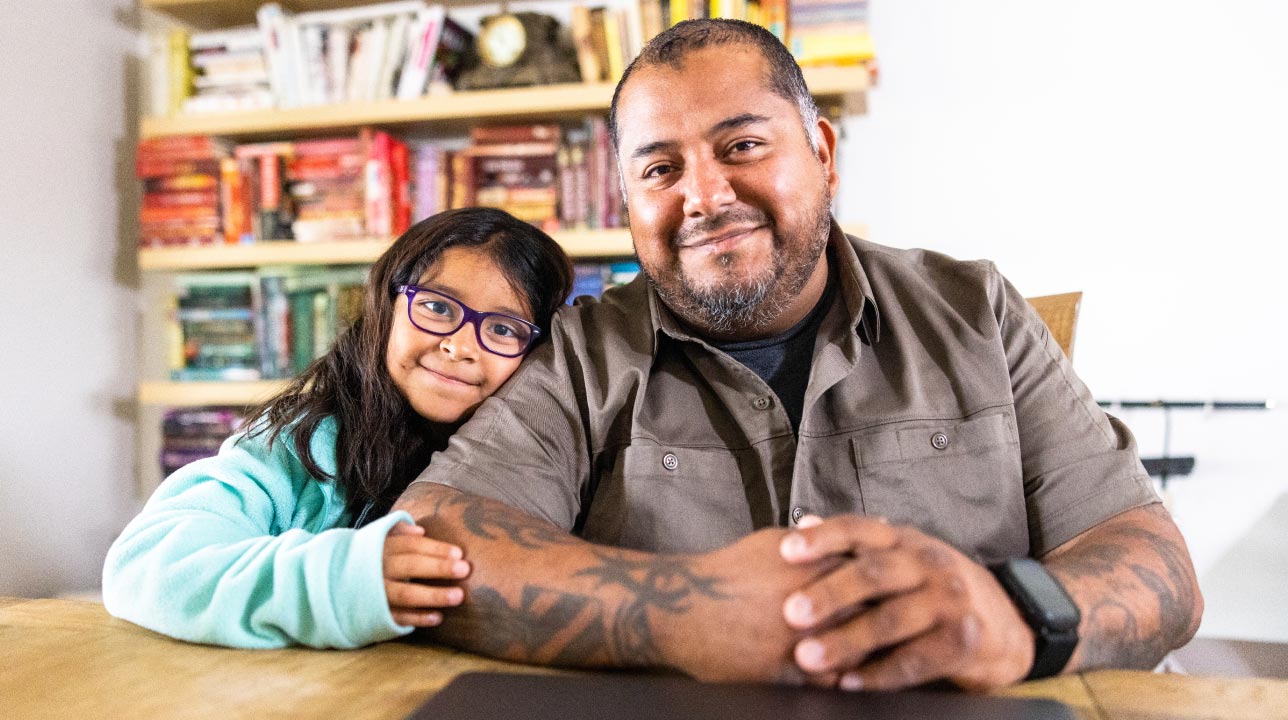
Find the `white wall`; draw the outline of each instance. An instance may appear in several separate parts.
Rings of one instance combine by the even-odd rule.
[[[925,246],[965,258],[991,258],[1027,296],[1081,289],[1084,293],[1074,365],[1100,399],[1288,399],[1288,334],[1283,331],[1287,303],[1281,247],[1288,239],[1288,6],[1280,0],[1080,0],[872,0],[872,19],[882,75],[867,116],[846,121],[840,219],[867,222],[873,240],[897,246]],[[1288,546],[1288,413],[1175,413],[1171,452],[1197,456],[1196,473],[1170,484],[1169,502],[1192,549],[1207,601],[1202,635],[1288,640]],[[1122,413],[1148,456],[1161,451],[1162,421],[1154,412]]]
[[[128,408],[135,380],[134,261],[129,243],[117,232],[122,212],[137,212],[127,193],[135,192],[127,165],[134,122],[126,105],[127,61],[137,36],[116,14],[133,5],[129,0],[26,3],[4,0],[0,37],[0,289],[0,595],[39,596],[96,588],[106,547],[134,507],[132,495],[133,430]]]

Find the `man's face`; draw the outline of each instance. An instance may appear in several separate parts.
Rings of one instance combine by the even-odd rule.
[[[811,147],[795,104],[772,92],[767,85],[768,65],[756,48],[740,45],[727,45],[690,52],[679,70],[666,65],[645,67],[634,72],[620,94],[618,108],[618,154],[635,248],[644,271],[668,306],[686,322],[716,337],[739,339],[767,336],[787,329],[811,309],[825,283],[826,269],[818,263],[830,228],[829,203],[837,184],[833,158],[836,137],[826,119],[811,128],[820,144],[817,154]]]

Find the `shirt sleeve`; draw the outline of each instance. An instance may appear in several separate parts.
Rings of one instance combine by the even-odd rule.
[[[1019,436],[1032,557],[1039,557],[1094,526],[1126,510],[1160,501],[1140,460],[1134,438],[1125,424],[1102,411],[1037,313],[1007,280],[994,271],[992,297],[1009,366]]]
[[[394,623],[384,592],[382,563],[384,539],[396,522],[413,522],[406,513],[393,513],[356,530],[338,526],[347,515],[333,484],[318,482],[307,473],[285,436],[269,446],[264,436],[233,438],[225,442],[217,456],[189,464],[166,479],[109,550],[103,573],[103,600],[110,614],[178,639],[243,648],[275,648],[298,644],[321,648],[352,648],[406,634],[413,628]],[[322,448],[314,435],[314,453],[329,452],[326,464],[334,465],[334,437]]]
[[[596,367],[581,361],[574,349],[580,345],[581,326],[564,322],[567,314],[556,314],[551,339],[531,354],[501,390],[483,402],[472,418],[453,435],[447,448],[436,455],[416,481],[434,482],[497,500],[568,530],[573,530],[582,507],[582,494],[589,477],[588,441],[582,416],[588,395],[601,385]],[[582,379],[574,384],[574,375]]]

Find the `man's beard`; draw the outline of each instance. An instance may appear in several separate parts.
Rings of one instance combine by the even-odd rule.
[[[813,218],[805,230],[807,238],[783,238],[777,226],[770,226],[774,252],[769,267],[751,277],[744,278],[726,277],[702,287],[697,286],[685,274],[677,254],[669,266],[653,273],[647,266],[641,268],[660,297],[671,310],[688,323],[708,333],[725,336],[756,334],[772,324],[800,293],[812,274],[827,243],[831,227],[830,193],[824,184],[824,192]],[[706,220],[695,230],[710,233],[734,223],[763,223],[768,220],[759,210],[741,209]],[[717,265],[721,268],[735,266],[739,260],[736,251],[716,256]]]

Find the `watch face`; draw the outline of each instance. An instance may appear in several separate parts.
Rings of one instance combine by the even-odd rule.
[[[1066,592],[1047,572],[1037,561],[1029,560],[1014,561],[1008,564],[1014,581],[1022,590],[1028,602],[1032,604],[1031,611],[1038,615],[1047,629],[1063,632],[1077,628],[1080,618],[1078,609]]]
[[[522,23],[513,15],[500,15],[489,20],[482,30],[478,42],[481,58],[489,65],[495,67],[508,67],[518,60],[526,48],[526,32]]]

